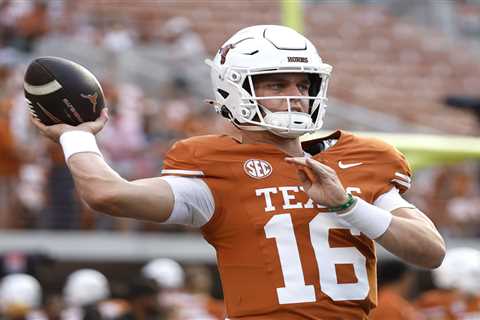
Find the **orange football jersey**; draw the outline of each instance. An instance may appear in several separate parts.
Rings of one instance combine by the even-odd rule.
[[[348,225],[340,219],[314,203],[303,190],[302,185],[294,166],[285,162],[286,154],[271,144],[243,144],[230,136],[222,135],[212,135],[192,138],[177,142],[167,154],[164,164],[164,173],[201,177],[211,189],[215,203],[215,214],[201,229],[206,240],[216,249],[218,266],[223,288],[228,319],[290,319],[367,319],[370,310],[376,304],[376,257],[373,241]],[[345,131],[337,131],[338,142],[327,150],[313,155],[315,159],[335,169],[345,188],[370,203],[394,186],[405,192],[411,171],[403,156],[391,146],[376,139],[358,137]],[[304,147],[311,152],[321,139],[307,142]]]

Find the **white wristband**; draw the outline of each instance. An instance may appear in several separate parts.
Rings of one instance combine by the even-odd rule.
[[[386,232],[393,218],[392,214],[388,211],[371,204],[356,196],[357,201],[353,208],[351,208],[348,212],[337,215],[371,239],[376,239]]]
[[[77,130],[79,131],[68,131],[62,134],[59,140],[63,150],[66,162],[74,154],[87,152],[94,153],[98,155],[103,158],[103,157],[96,143],[95,136],[91,133],[84,131]]]

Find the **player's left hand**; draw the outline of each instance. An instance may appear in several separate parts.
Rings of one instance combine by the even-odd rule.
[[[109,118],[108,115],[108,111],[105,107],[101,113],[99,117],[94,121],[86,122],[80,124],[76,126],[73,126],[65,124],[57,124],[48,126],[43,124],[39,120],[32,116],[31,119],[32,123],[37,127],[41,134],[45,136],[55,142],[59,142],[59,138],[64,132],[77,130],[89,132],[95,135],[104,127]]]
[[[299,157],[287,157],[284,161],[296,165],[299,176],[303,184],[304,189],[311,199],[318,204],[328,207],[336,207],[345,203],[348,199],[346,192],[335,171],[331,168],[311,158]]]

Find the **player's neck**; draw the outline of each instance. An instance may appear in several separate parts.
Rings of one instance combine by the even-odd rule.
[[[255,144],[264,143],[273,145],[287,154],[291,156],[304,156],[304,153],[299,138],[293,138],[289,139],[280,137],[271,133],[267,131],[241,131],[242,143],[251,144]]]

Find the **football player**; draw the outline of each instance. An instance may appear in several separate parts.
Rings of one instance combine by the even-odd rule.
[[[299,136],[321,129],[326,108],[328,84],[333,67],[323,62],[312,43],[298,32],[284,26],[260,25],[242,29],[223,44],[212,61],[208,61],[216,99],[210,103],[241,132],[239,137],[224,135],[199,136],[177,142],[166,155],[162,177],[125,181],[105,163],[96,144],[94,135],[102,129],[109,117],[105,111],[98,120],[73,127],[62,124],[47,127],[33,120],[42,133],[62,145],[68,165],[82,198],[96,210],[117,216],[200,227],[203,237],[216,249],[228,319],[366,319],[376,303],[375,241],[405,261],[422,267],[433,268],[441,264],[445,250],[444,241],[429,218],[400,196],[410,187],[410,169],[404,157],[393,147],[377,139],[365,138],[340,130],[327,137],[301,143]]]

